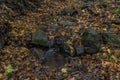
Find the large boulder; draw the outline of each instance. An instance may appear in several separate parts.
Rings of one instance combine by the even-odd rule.
[[[31,43],[35,45],[39,45],[37,46],[41,45],[40,46],[48,47],[49,46],[48,43],[49,39],[48,41],[48,37],[44,31],[40,30],[38,31],[37,31],[33,33],[32,34],[32,42]]]
[[[86,29],[82,36],[82,41],[81,39],[82,45],[84,46],[84,50],[86,54],[87,53],[91,54],[96,53],[100,50],[101,44],[101,37],[93,28],[90,28]]]

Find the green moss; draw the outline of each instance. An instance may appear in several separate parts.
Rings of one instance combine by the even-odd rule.
[[[120,14],[120,8],[116,8],[113,12],[113,13],[118,14]]]
[[[6,75],[8,78],[12,76],[13,68],[10,64],[8,67],[7,65],[5,72],[6,70]]]
[[[46,46],[44,47],[48,46],[48,37],[44,31],[40,30],[35,32],[32,34],[32,43],[36,45],[37,45]]]

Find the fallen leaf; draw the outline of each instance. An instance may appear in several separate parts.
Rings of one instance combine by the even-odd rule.
[[[66,42],[67,44],[72,45],[72,41],[71,40],[67,40]]]
[[[107,49],[107,51],[110,55],[111,54],[111,50],[109,49]]]
[[[62,67],[61,72],[66,73],[67,73],[67,68],[63,68]]]
[[[75,80],[75,77],[71,78],[67,80]]]
[[[0,73],[0,79],[4,76],[2,75],[4,74]]]

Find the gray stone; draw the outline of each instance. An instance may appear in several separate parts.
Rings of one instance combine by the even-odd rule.
[[[91,54],[96,53],[100,50],[101,42],[101,38],[99,34],[93,29],[91,28],[87,28],[89,29],[86,29],[82,36],[82,41],[81,39],[82,44],[84,47],[85,53],[87,53]]]
[[[64,65],[65,64],[65,60],[64,56],[59,53],[57,49],[53,48],[50,49],[46,52],[44,54],[44,58],[42,64],[43,64],[50,67],[54,68],[58,68]]]
[[[60,47],[60,52],[65,56],[75,56],[75,51],[73,47],[67,44],[65,44]]]
[[[46,47],[48,47],[48,37],[44,31],[40,30],[35,32],[32,34],[32,42],[31,43],[35,45],[40,45]]]
[[[84,47],[82,46],[78,47],[75,48],[76,54],[76,56],[78,56],[84,53]]]
[[[62,26],[72,26],[76,23],[69,21],[62,21],[64,22],[60,22],[59,25]]]
[[[106,44],[117,47],[120,47],[120,39],[119,41],[118,36],[110,32],[105,32],[103,33],[102,34],[102,39],[104,44]]]
[[[66,41],[69,39],[66,37],[58,37],[56,38],[55,39],[55,48],[58,48],[60,53],[64,56],[74,56],[75,55],[75,51],[73,47],[67,44],[66,45]],[[72,47],[73,49],[74,50],[71,49]]]

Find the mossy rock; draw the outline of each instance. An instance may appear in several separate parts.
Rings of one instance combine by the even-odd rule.
[[[119,41],[118,36],[110,32],[106,32],[102,33],[102,39],[104,44],[107,44],[111,46],[119,47],[120,49],[120,39]]]
[[[86,54],[87,53],[91,54],[96,53],[100,50],[101,44],[101,38],[99,34],[92,28],[87,28],[89,29],[86,29],[82,36],[82,41],[81,39],[82,45],[84,46],[84,50]]]
[[[31,43],[35,45],[40,45],[41,46],[48,47],[48,37],[44,31],[40,30],[38,31],[37,31],[32,34],[32,42]]]

